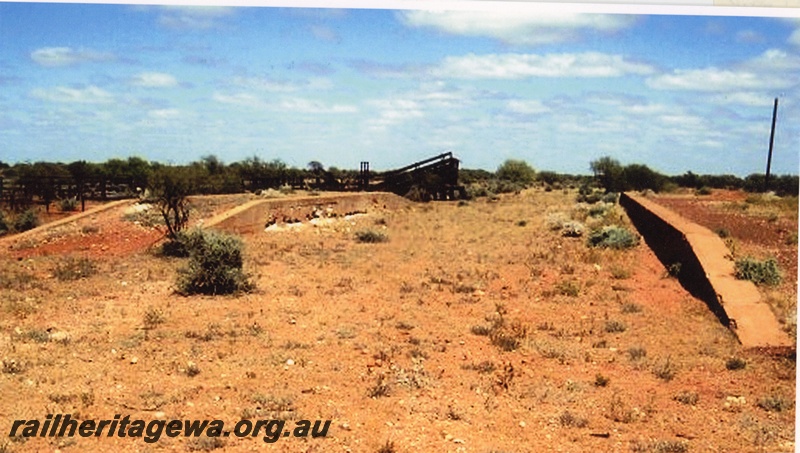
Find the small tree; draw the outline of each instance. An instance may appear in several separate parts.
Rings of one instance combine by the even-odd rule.
[[[149,187],[163,217],[167,231],[168,238],[172,240],[178,240],[178,233],[187,225],[189,217],[189,210],[187,197],[191,193],[194,186],[194,179],[188,169],[179,167],[160,167],[151,174]]]
[[[499,166],[496,172],[496,178],[524,186],[528,186],[534,183],[536,178],[536,172],[528,163],[522,160],[508,159]]]
[[[590,167],[595,176],[603,187],[609,192],[620,192],[625,190],[625,184],[624,169],[618,161],[608,156],[606,156],[594,161],[590,162]]]

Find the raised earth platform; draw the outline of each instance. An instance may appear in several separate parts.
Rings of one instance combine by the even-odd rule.
[[[314,218],[341,217],[352,214],[369,212],[374,209],[395,209],[408,205],[408,200],[392,193],[377,192],[359,193],[327,193],[323,195],[299,197],[275,198],[254,200],[225,212],[205,222],[205,226],[237,233],[252,233],[265,230],[268,226],[275,224],[288,224],[306,221]]]
[[[630,193],[623,193],[619,201],[649,246],[666,266],[679,264],[680,270],[678,277],[682,284],[695,296],[705,301],[725,325],[734,332],[744,347],[765,350],[778,353],[788,353],[796,350],[795,343],[782,328],[767,304],[762,301],[760,293],[752,282],[736,279],[734,262],[729,258],[730,252],[722,239],[715,233],[682,217],[670,210],[641,196]]]

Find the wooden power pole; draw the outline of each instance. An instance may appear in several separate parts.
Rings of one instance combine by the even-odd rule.
[[[774,107],[773,111],[771,131],[769,145],[767,164],[765,177],[764,190],[766,193],[769,189],[769,184],[771,167],[771,163],[773,151],[774,136],[775,132],[778,103],[777,96],[774,100]]]

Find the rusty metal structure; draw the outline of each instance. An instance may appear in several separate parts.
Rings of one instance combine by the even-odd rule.
[[[465,187],[458,185],[459,160],[453,156],[452,152],[447,152],[430,158],[422,160],[398,169],[380,173],[369,173],[369,162],[362,162],[361,168],[360,185],[361,190],[380,191],[389,192],[421,201],[440,200],[452,200],[466,197]]]

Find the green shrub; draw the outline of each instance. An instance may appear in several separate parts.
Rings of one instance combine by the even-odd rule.
[[[64,212],[69,212],[76,211],[78,206],[78,200],[74,197],[70,198],[65,198],[59,201],[60,210]]]
[[[638,237],[625,228],[620,226],[613,225],[604,227],[602,229],[591,232],[588,238],[588,246],[617,249],[621,249],[632,248],[638,244]]]
[[[619,194],[614,192],[609,192],[602,196],[602,197],[601,201],[605,203],[615,204],[617,203],[619,198]]]
[[[21,214],[17,216],[14,222],[14,229],[18,232],[23,232],[37,227],[40,223],[39,219],[34,210],[28,209]]]
[[[756,284],[765,284],[771,286],[778,285],[781,281],[781,275],[776,260],[772,258],[762,261],[757,260],[751,257],[744,257],[735,261],[735,275],[738,279],[751,281]]]
[[[591,217],[601,217],[606,215],[613,206],[604,202],[598,202],[590,207],[587,214]]]
[[[212,295],[245,292],[252,290],[254,286],[243,272],[243,242],[237,237],[222,233],[197,229],[187,234],[184,244],[189,251],[189,261],[187,267],[179,269],[177,286],[178,292],[185,295],[194,294],[208,294]]]

